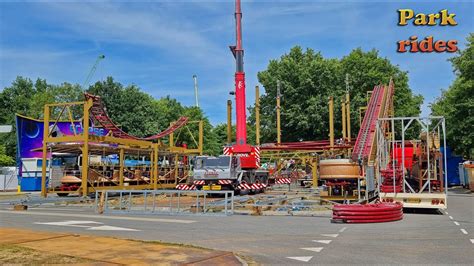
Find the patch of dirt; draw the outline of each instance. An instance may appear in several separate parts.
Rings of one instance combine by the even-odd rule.
[[[51,264],[71,264],[86,263],[90,263],[97,262],[92,260],[51,253],[49,253],[28,248],[9,244],[0,245],[0,260],[1,264],[19,264],[28,265]]]

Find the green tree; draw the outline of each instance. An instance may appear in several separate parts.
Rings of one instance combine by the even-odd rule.
[[[435,115],[441,115],[445,117],[446,121],[447,139],[448,145],[453,149],[455,153],[459,154],[471,159],[474,159],[474,43],[474,34],[469,34],[468,41],[466,48],[458,52],[457,56],[451,59],[456,76],[455,80],[448,90],[442,92],[442,94],[431,106],[432,113]]]
[[[187,116],[192,121],[204,120],[204,153],[209,154],[218,154],[219,144],[212,130],[212,126],[208,119],[200,108],[192,107],[186,107],[176,100],[168,96],[159,99],[155,99],[135,85],[125,87],[118,82],[114,81],[112,77],[108,77],[105,81],[97,82],[87,90],[88,92],[100,96],[106,107],[107,112],[111,119],[126,132],[132,135],[143,137],[152,135],[169,127],[171,123],[177,120],[181,116]],[[187,129],[182,129],[176,132],[175,140],[190,145],[194,144],[194,139],[198,142],[198,124],[192,123],[187,126],[191,132],[192,136]]]
[[[419,115],[422,96],[413,94],[408,85],[407,73],[402,71],[387,59],[380,57],[376,50],[365,52],[360,49],[356,49],[341,59],[326,59],[320,54],[311,49],[304,50],[300,47],[295,45],[290,51],[279,59],[271,60],[266,70],[259,72],[258,76],[259,82],[265,87],[265,94],[261,96],[261,128],[262,142],[276,142],[276,102],[277,80],[281,81],[281,119],[282,141],[290,141],[328,139],[329,129],[328,97],[333,96],[335,101],[335,124],[336,136],[340,134],[341,122],[341,100],[346,90],[345,77],[349,74],[351,104],[351,128],[353,139],[357,134],[359,126],[358,112],[359,108],[366,105],[366,95],[375,85],[387,84],[392,77],[395,83],[396,98],[395,103],[396,115],[412,116]],[[252,125],[255,120],[253,108],[249,108],[251,114],[250,119]]]
[[[10,87],[5,88],[0,93],[0,124],[6,124],[15,126],[15,114],[19,114],[29,116],[35,118],[43,118],[44,104],[56,102],[65,102],[76,101],[83,97],[79,86],[66,83],[59,85],[50,85],[43,79],[38,79],[33,83],[30,79],[22,77],[17,77]],[[5,146],[6,154],[13,158],[16,156],[16,135],[14,130],[10,133],[0,135],[0,142]]]
[[[1,145],[0,146],[0,167],[5,166],[12,166],[15,164],[15,160],[10,156],[6,154],[6,150],[5,146]]]

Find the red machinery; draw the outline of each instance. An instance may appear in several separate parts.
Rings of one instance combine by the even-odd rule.
[[[235,84],[236,120],[236,143],[231,147],[225,147],[224,152],[227,156],[232,154],[240,157],[241,165],[242,169],[257,169],[259,166],[259,149],[248,144],[247,143],[247,130],[246,128],[247,124],[246,120],[245,81],[244,65],[243,60],[244,52],[242,44],[242,31],[241,18],[242,20],[241,4],[241,0],[236,0],[235,3],[236,37],[236,44],[230,47],[230,49],[233,54],[236,61]]]

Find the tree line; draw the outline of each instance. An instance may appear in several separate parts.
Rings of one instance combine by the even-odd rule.
[[[335,98],[335,129],[341,129],[340,101],[348,89],[351,97],[351,117],[352,137],[355,138],[359,127],[359,108],[367,105],[367,91],[372,90],[375,85],[388,84],[391,78],[395,82],[395,116],[418,116],[423,99],[421,95],[414,94],[408,84],[408,74],[385,58],[380,56],[377,50],[364,51],[360,49],[355,49],[341,59],[324,58],[321,53],[295,46],[288,53],[270,61],[266,69],[258,73],[258,79],[265,89],[265,93],[260,96],[261,116],[261,143],[276,141],[276,114],[275,103],[278,80],[281,84],[282,97],[281,99],[282,141],[292,141],[328,139],[329,127],[328,96]],[[167,127],[181,116],[188,116],[192,120],[204,120],[204,153],[215,155],[220,154],[227,139],[225,122],[213,126],[201,108],[185,106],[175,99],[169,96],[156,99],[135,85],[124,85],[109,77],[103,81],[99,81],[87,88],[87,92],[101,96],[105,104],[109,115],[125,132],[142,137],[147,136]],[[34,83],[30,78],[18,77],[11,85],[0,92],[0,124],[14,124],[15,113],[42,119],[43,107],[45,103],[76,101],[83,99],[83,91],[79,85],[67,83],[56,85],[47,83],[45,79],[37,79]],[[474,117],[470,114],[470,124],[459,125],[451,122],[460,112],[473,110],[472,88],[472,46],[469,47],[452,60],[458,77],[452,86],[433,106],[433,113],[445,115],[448,123],[448,143],[458,152],[466,156],[466,150],[472,150],[473,133],[472,126]],[[11,160],[1,158],[15,158],[16,146],[16,137],[14,133],[0,135],[0,165],[11,164]],[[250,114],[248,124],[248,139],[250,144],[255,144],[255,115],[254,106],[250,106],[248,110]],[[470,40],[472,45],[472,34]]]

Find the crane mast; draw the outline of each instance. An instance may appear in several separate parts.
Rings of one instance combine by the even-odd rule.
[[[87,76],[82,86],[83,91],[85,91],[88,89],[88,85],[89,85],[91,79],[95,73],[97,69],[97,67],[101,60],[103,60],[105,57],[105,55],[99,55],[96,60],[93,66]]]
[[[241,18],[242,20],[241,4],[241,0],[235,0],[236,40],[236,44],[230,47],[236,61],[235,84],[236,120],[236,143],[233,148],[235,153],[247,153],[251,152],[251,146],[247,144],[246,116],[245,85],[245,78],[243,58],[244,52],[242,45],[242,29]]]

